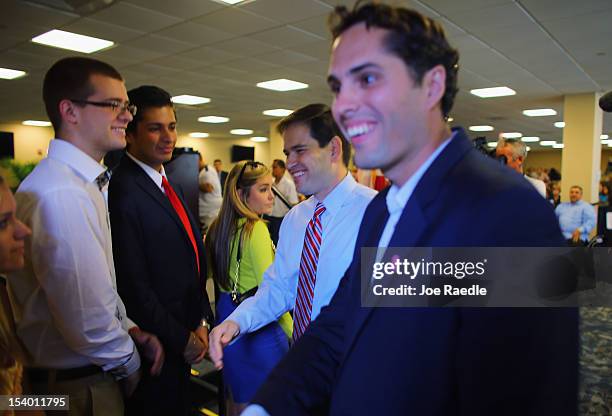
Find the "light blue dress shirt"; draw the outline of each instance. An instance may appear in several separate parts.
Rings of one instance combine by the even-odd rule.
[[[592,231],[596,223],[596,217],[594,208],[589,204],[581,199],[575,203],[567,202],[559,204],[555,210],[564,238],[571,239],[574,231],[578,228],[581,232],[580,237],[582,241],[588,241],[590,232]]]
[[[276,320],[284,313],[294,308],[297,291],[299,267],[306,228],[314,213],[315,206],[319,202],[314,196],[291,209],[282,222],[279,241],[274,261],[270,267],[266,270],[256,295],[244,301],[227,319],[236,322],[240,328],[240,336],[258,329]],[[328,305],[352,259],[357,236],[365,209],[377,192],[358,183],[348,174],[322,201],[327,210],[322,215],[322,240],[317,270],[311,318],[313,320],[317,317],[322,307]]]

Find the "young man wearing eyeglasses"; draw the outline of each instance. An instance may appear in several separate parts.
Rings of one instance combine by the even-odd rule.
[[[139,329],[126,315],[126,310],[116,291],[115,274],[105,198],[107,175],[104,167],[99,162],[107,152],[125,147],[125,129],[136,109],[129,104],[124,83],[119,73],[108,64],[90,58],[72,57],[57,61],[46,74],[43,87],[43,99],[57,138],[50,142],[48,155],[21,184],[16,194],[18,204],[17,217],[32,229],[32,235],[26,244],[26,265],[23,271],[9,276],[9,286],[18,334],[32,358],[27,372],[34,394],[58,394],[69,395],[71,414],[123,414],[122,386],[124,395],[131,395],[140,379],[140,356],[134,342],[141,348],[141,353],[152,361],[151,372],[158,372],[163,362],[163,348],[156,337]]]
[[[153,86],[142,86],[128,91],[129,100],[140,109],[127,128],[127,152],[115,169],[109,187],[109,206],[118,289],[130,313],[144,329],[158,335],[167,355],[159,377],[144,376],[137,390],[127,403],[128,414],[167,415],[186,415],[191,403],[189,391],[190,364],[201,361],[208,348],[208,322],[212,322],[212,313],[205,290],[206,264],[202,241],[196,220],[192,217],[183,200],[181,189],[168,181],[163,164],[171,159],[177,139],[177,121],[170,95],[160,88]]]

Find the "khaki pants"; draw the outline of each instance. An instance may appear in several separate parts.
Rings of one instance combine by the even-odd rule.
[[[32,383],[32,389],[34,394],[42,394],[69,395],[69,411],[47,411],[47,415],[78,416],[120,416],[124,415],[124,405],[122,395],[118,383],[110,374],[104,373],[100,373],[94,375],[73,380],[67,381],[54,381],[51,376],[47,383]]]

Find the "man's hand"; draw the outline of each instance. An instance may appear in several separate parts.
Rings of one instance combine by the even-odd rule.
[[[133,394],[137,387],[140,381],[141,377],[141,369],[139,369],[127,377],[119,381],[119,385],[122,393],[125,398],[129,398]]]
[[[188,340],[183,354],[186,362],[190,364],[196,363],[199,356],[204,355],[206,351],[202,342],[199,338],[194,332],[190,332]]]
[[[581,232],[579,228],[578,228],[576,229],[575,229],[572,235],[572,240],[575,244],[576,243],[580,240]]]
[[[133,327],[128,331],[142,355],[152,362],[150,373],[151,375],[155,376],[160,374],[165,358],[165,353],[162,344],[156,336],[150,333],[141,330],[137,327]]]
[[[219,369],[223,368],[223,348],[229,344],[239,333],[240,329],[237,323],[231,320],[227,320],[212,329],[210,336],[210,347],[209,354],[216,368]]]
[[[203,359],[205,355],[208,350],[209,344],[209,338],[208,329],[204,326],[199,326],[195,331],[195,335],[197,336],[204,347],[201,354],[197,357],[195,362],[198,363]]]

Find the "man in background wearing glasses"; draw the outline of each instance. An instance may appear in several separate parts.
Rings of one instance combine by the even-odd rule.
[[[9,276],[9,289],[18,335],[31,357],[27,372],[34,394],[68,394],[71,414],[88,415],[123,414],[123,395],[131,395],[139,381],[140,356],[134,342],[141,347],[141,352],[153,362],[152,372],[159,372],[163,362],[163,349],[156,337],[139,329],[126,315],[125,308],[117,293],[109,224],[105,199],[109,174],[99,162],[108,151],[124,148],[126,143],[125,130],[137,109],[129,103],[124,83],[119,73],[108,64],[88,58],[74,57],[57,61],[46,74],[43,87],[43,96],[48,116],[54,127],[56,137],[49,145],[48,155],[23,182],[16,193],[18,204],[17,217],[32,229],[32,235],[26,243],[24,271]]]

